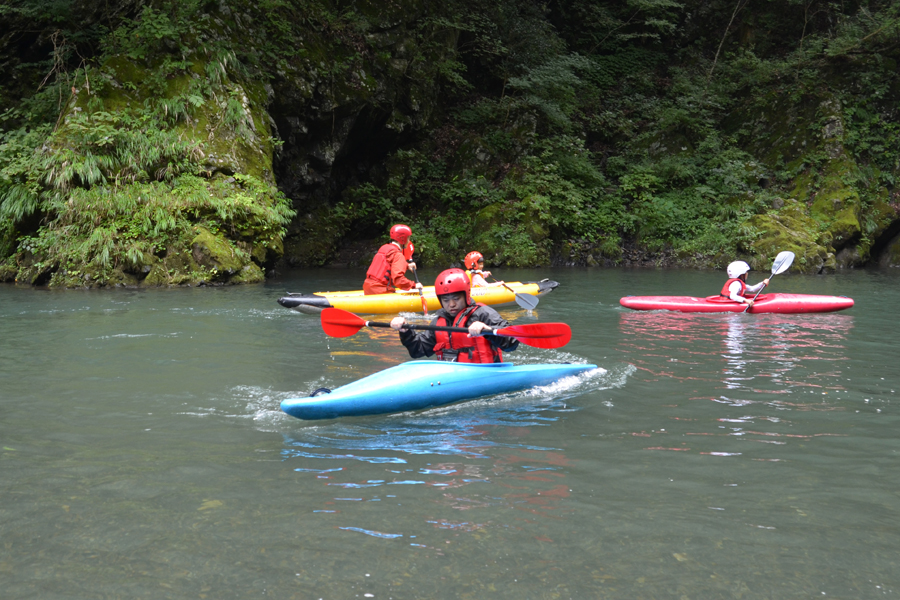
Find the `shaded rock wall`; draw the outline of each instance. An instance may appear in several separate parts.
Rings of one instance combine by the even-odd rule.
[[[746,249],[755,268],[764,268],[780,250],[793,250],[798,258],[793,267],[803,272],[816,273],[842,268],[850,268],[881,261],[876,253],[886,246],[885,236],[889,236],[900,221],[900,211],[890,203],[891,192],[886,189],[874,190],[874,201],[861,198],[862,168],[846,148],[847,129],[843,121],[840,100],[824,92],[821,97],[804,97],[799,101],[773,95],[771,105],[746,113],[733,115],[730,126],[752,124],[750,149],[773,170],[782,165],[794,175],[788,196],[779,201],[765,214],[752,217],[748,224],[757,238]]]
[[[306,34],[308,52],[288,70],[280,72],[273,83],[274,97],[268,109],[283,145],[276,158],[275,167],[280,189],[292,200],[297,215],[285,239],[285,258],[287,265],[308,266],[320,265],[335,258],[348,224],[332,215],[332,207],[346,188],[369,182],[383,182],[387,175],[385,162],[392,153],[435,125],[440,113],[438,64],[456,53],[457,34],[452,30],[424,26],[423,20],[436,11],[423,0],[371,4],[374,27],[354,41],[358,52],[335,63],[325,39]],[[374,238],[385,234],[375,229],[365,233]]]

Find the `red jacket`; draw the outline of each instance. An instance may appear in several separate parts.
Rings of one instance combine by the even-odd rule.
[[[415,284],[404,276],[408,266],[406,259],[401,249],[397,244],[392,242],[381,247],[375,255],[367,272],[363,288],[365,295],[376,294],[393,293],[397,289],[407,290],[413,288]]]
[[[441,360],[452,361],[456,357],[459,361],[471,362],[482,361],[493,362],[494,358],[502,358],[499,351],[513,351],[518,347],[519,341],[512,337],[489,335],[469,339],[465,333],[453,334],[452,338],[443,331],[444,337],[438,337],[442,332],[430,331],[409,330],[400,332],[399,336],[402,343],[408,350],[410,357],[415,358],[429,357],[435,355],[438,348],[443,342],[448,345],[441,347]],[[470,324],[476,321],[481,321],[493,329],[499,329],[510,325],[493,308],[479,304],[470,306],[453,318],[442,308],[435,312],[434,325],[452,322]],[[477,356],[473,352],[470,358],[468,349],[474,343],[479,350]],[[488,350],[483,344],[494,347]],[[456,351],[464,349],[457,357]],[[460,316],[466,312],[470,313],[466,316]]]
[[[741,284],[741,288],[738,295],[744,296],[746,291],[747,285],[743,280],[737,279],[728,279],[721,290],[720,295],[726,298],[730,298],[731,294],[729,288],[732,283],[737,281]]]
[[[500,349],[492,346],[484,336],[472,337],[465,333],[435,331],[436,343],[433,350],[440,360],[449,360],[464,363],[485,363],[502,362],[502,353]],[[485,305],[476,303],[459,312],[451,325],[445,316],[441,315],[435,320],[435,324],[439,326],[468,327],[472,315],[477,308]]]

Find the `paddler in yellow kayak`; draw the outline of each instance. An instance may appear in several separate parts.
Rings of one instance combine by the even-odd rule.
[[[407,254],[410,248],[409,240],[412,234],[411,228],[404,224],[395,224],[390,230],[390,243],[384,245],[377,251],[367,272],[363,287],[364,294],[368,295],[394,293],[397,289],[404,290],[416,288],[421,292],[423,286],[419,283],[411,281],[404,276],[407,270],[416,271],[416,265]]]
[[[470,279],[472,287],[497,287],[501,286],[505,283],[501,281],[491,283],[487,282],[485,278],[491,276],[491,271],[484,271],[484,257],[479,251],[472,251],[467,254],[464,259],[464,263],[467,271],[466,272]]]
[[[510,325],[493,308],[473,301],[470,294],[471,284],[465,271],[457,268],[443,271],[435,280],[435,291],[443,307],[435,313],[436,318],[431,325],[468,328],[468,334],[442,331],[419,331],[406,329],[407,322],[404,317],[394,317],[389,326],[399,331],[400,340],[407,349],[412,358],[429,357],[436,354],[439,360],[470,363],[485,363],[502,362],[502,351],[514,351],[520,342],[513,337],[495,336],[490,334],[480,335],[485,329],[498,329]]]

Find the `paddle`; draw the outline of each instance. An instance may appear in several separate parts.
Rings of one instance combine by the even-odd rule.
[[[571,340],[571,329],[566,323],[535,323],[505,327],[490,331],[491,334],[515,338],[525,345],[541,348],[557,348],[565,345]],[[324,308],[321,313],[321,323],[326,334],[332,337],[348,337],[354,335],[363,327],[390,327],[389,323],[367,321],[350,312],[334,308]],[[468,333],[468,328],[460,327],[408,324],[406,328],[416,330],[457,332],[462,333]]]
[[[539,300],[537,297],[530,295],[517,293],[509,286],[503,282],[499,282],[505,288],[514,294],[516,303],[521,307],[527,310],[532,310],[537,307]],[[493,276],[489,276],[493,281],[497,282],[497,280]],[[479,270],[475,272],[484,275],[482,271]]]
[[[418,292],[420,296],[424,314],[428,315],[427,302],[424,296],[423,289],[418,287]],[[408,255],[404,252],[408,262],[412,262],[412,256],[416,247],[410,242],[408,244]],[[417,270],[413,270],[415,280],[417,284],[421,285],[418,278],[417,274]]]
[[[776,275],[785,272],[791,265],[795,256],[793,252],[787,251],[783,251],[778,254],[773,262],[770,279]],[[764,286],[756,294],[753,299],[754,302],[766,286]],[[743,312],[748,312],[752,305],[748,305]]]

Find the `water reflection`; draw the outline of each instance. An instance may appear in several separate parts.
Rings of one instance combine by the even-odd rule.
[[[632,432],[633,436],[670,440],[679,436],[679,444],[651,443],[646,449],[696,453],[721,457],[736,457],[746,454],[745,441],[781,447],[789,441],[836,435],[834,423],[824,423],[810,431],[808,418],[802,435],[793,431],[792,412],[838,412],[847,410],[840,396],[845,392],[843,365],[849,362],[848,339],[855,317],[845,314],[788,315],[769,315],[662,313],[628,313],[620,315],[621,349],[633,363],[644,382],[677,382],[659,406],[667,420],[654,428]],[[712,402],[724,407],[711,421],[711,413],[704,411],[697,403]],[[755,460],[781,460],[776,454],[753,452]]]
[[[561,503],[569,497],[571,461],[562,447],[545,445],[547,437],[536,431],[555,424],[579,408],[568,404],[586,393],[621,384],[622,379],[600,369],[539,388],[416,413],[338,420],[312,426],[293,419],[283,430],[282,462],[294,471],[304,487],[318,498],[308,509],[333,521],[335,527],[346,535],[407,542],[409,549],[443,556],[446,535],[496,535],[522,519],[554,518],[566,510]],[[379,504],[382,515],[375,519],[368,507]]]
[[[746,389],[756,378],[768,378],[782,386],[814,385],[806,375],[793,380],[789,373],[798,366],[808,367],[810,361],[842,362],[848,360],[846,341],[853,324],[853,316],[844,314],[792,315],[762,315],[750,317],[740,314],[713,315],[682,313],[652,313],[630,312],[621,314],[622,351],[627,354],[637,367],[651,372],[658,376],[683,377],[675,366],[703,367],[701,371],[688,377],[706,376],[707,366],[719,363],[712,358],[719,355],[725,360],[720,372],[725,389]],[[674,368],[660,369],[660,359]]]

